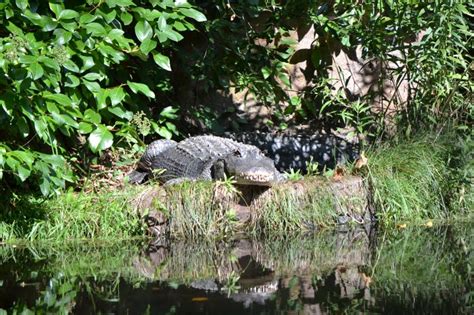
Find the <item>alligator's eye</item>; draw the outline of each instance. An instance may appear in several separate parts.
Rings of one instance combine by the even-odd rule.
[[[233,153],[234,156],[238,157],[242,157],[242,155],[240,151],[239,150],[235,150]]]

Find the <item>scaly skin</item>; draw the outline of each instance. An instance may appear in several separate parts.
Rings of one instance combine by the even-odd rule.
[[[213,136],[197,136],[186,139],[179,143],[167,140],[159,140],[150,144],[140,161],[136,170],[129,175],[131,183],[142,183],[152,175],[152,170],[163,169],[163,173],[157,176],[158,180],[166,184],[187,180],[210,180],[233,176],[238,184],[249,185],[271,186],[275,182],[281,181],[283,177],[275,168],[272,160],[264,156],[262,152],[255,146],[243,144],[230,139]]]

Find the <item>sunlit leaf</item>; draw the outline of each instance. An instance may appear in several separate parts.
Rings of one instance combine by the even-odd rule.
[[[178,11],[181,13],[186,16],[191,18],[197,21],[198,22],[203,22],[207,20],[205,15],[202,13],[192,8],[182,8]]]
[[[150,90],[148,86],[144,84],[140,83],[127,81],[128,86],[129,86],[132,91],[132,92],[137,93],[139,92],[149,97],[154,98],[155,96],[154,92]]]
[[[103,125],[98,125],[96,129],[90,134],[88,138],[89,146],[93,152],[104,150],[110,147],[113,143],[113,136],[111,132]]]
[[[157,52],[153,54],[153,57],[156,64],[162,68],[168,71],[171,71],[170,59],[166,56],[158,52]]]
[[[153,35],[153,30],[148,21],[144,20],[140,20],[135,26],[135,33],[140,42],[142,42],[146,39],[150,39]]]

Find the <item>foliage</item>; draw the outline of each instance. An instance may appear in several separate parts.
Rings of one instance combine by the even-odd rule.
[[[176,109],[165,100],[153,106],[158,94],[167,90],[171,65],[169,56],[175,43],[183,39],[182,33],[195,30],[195,25],[206,20],[205,16],[185,1],[94,0],[82,1],[19,1],[7,0],[0,4],[0,176],[13,175],[22,183],[29,178],[38,179],[42,194],[47,195],[75,179],[67,162],[87,165],[89,150],[98,154],[122,142],[130,144],[137,143],[140,135],[156,134],[167,139],[178,132],[172,120],[176,118]],[[145,112],[148,128],[133,120],[134,113]]]
[[[331,126],[354,126],[357,132],[369,135],[382,135],[397,125],[404,126],[407,133],[422,126],[441,128],[453,122],[457,128],[466,129],[473,120],[472,94],[474,90],[472,75],[472,23],[469,19],[472,15],[472,3],[465,1],[412,2],[371,0],[355,5],[353,1],[340,0],[331,2],[294,0],[287,1],[197,2],[210,18],[205,24],[208,40],[194,52],[197,61],[188,68],[203,91],[233,87],[238,91],[246,88],[262,104],[270,108],[273,115],[270,124],[283,129],[290,123],[315,120],[320,124]],[[366,75],[368,93],[352,94],[347,87],[354,74],[345,74],[333,59],[342,52],[360,64],[359,72]],[[290,77],[288,67],[299,62],[307,62],[303,71],[308,85],[303,91],[293,91],[293,73]],[[295,31],[299,40],[312,27],[315,33],[314,40],[309,48],[298,49]],[[393,86],[393,94],[387,95],[384,91],[386,86]],[[337,73],[336,77],[328,75],[329,70]],[[404,92],[408,97],[399,97]]]
[[[291,124],[315,122],[318,127],[352,126],[358,134],[382,137],[396,128],[410,135],[418,128],[431,128],[440,131],[451,127],[467,132],[474,121],[472,39],[472,4],[466,0],[423,2],[369,0],[357,5],[347,0],[328,2],[314,0],[268,1],[182,1],[100,0],[74,1],[5,0],[0,5],[0,178],[3,187],[18,184],[29,189],[38,187],[42,194],[48,195],[75,181],[76,175],[88,176],[90,164],[97,162],[104,151],[124,148],[138,152],[150,137],[170,138],[186,131],[189,114],[207,130],[222,131],[229,127],[222,121],[230,116],[231,129],[239,129],[246,123],[233,106],[187,103],[185,96],[191,93],[207,95],[218,90],[228,96],[231,92],[245,91],[254,96],[258,106],[270,109],[271,116],[267,123],[271,129],[285,129]],[[371,81],[366,95],[351,93],[347,87],[354,75],[347,75],[333,63],[335,56],[342,52],[360,63],[360,69]],[[293,65],[306,64],[304,74],[307,88],[294,90]],[[314,29],[314,39],[309,48],[299,49],[297,40],[310,29]],[[395,94],[387,95],[383,92],[386,85],[392,85]],[[182,115],[181,126],[177,123],[178,111]],[[397,97],[405,91],[408,98]],[[338,73],[335,79],[329,72]]]
[[[7,200],[8,196],[2,196],[2,202],[5,206],[0,213],[2,220],[0,224],[0,241],[5,242],[40,241],[58,242],[62,243],[93,239],[107,240],[128,239],[135,237],[144,237],[144,225],[131,207],[131,202],[138,190],[130,188],[126,191],[108,193],[103,191],[99,194],[67,192],[55,198],[46,200],[27,195],[13,199]]]
[[[436,217],[445,217],[446,211],[442,189],[442,180],[447,174],[439,146],[432,145],[425,140],[408,144],[403,144],[383,149],[369,158],[369,173],[374,201],[376,206],[378,219],[383,225]]]

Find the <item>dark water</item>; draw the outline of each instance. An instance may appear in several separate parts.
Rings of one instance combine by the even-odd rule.
[[[472,314],[474,297],[472,290],[473,270],[473,224],[430,228],[424,227],[377,233],[369,227],[351,230],[331,231],[285,239],[271,240],[239,240],[217,243],[193,242],[149,245],[145,243],[83,244],[56,246],[41,245],[24,247],[0,246],[0,308],[9,313],[145,314],[341,314],[345,313],[422,314]]]

